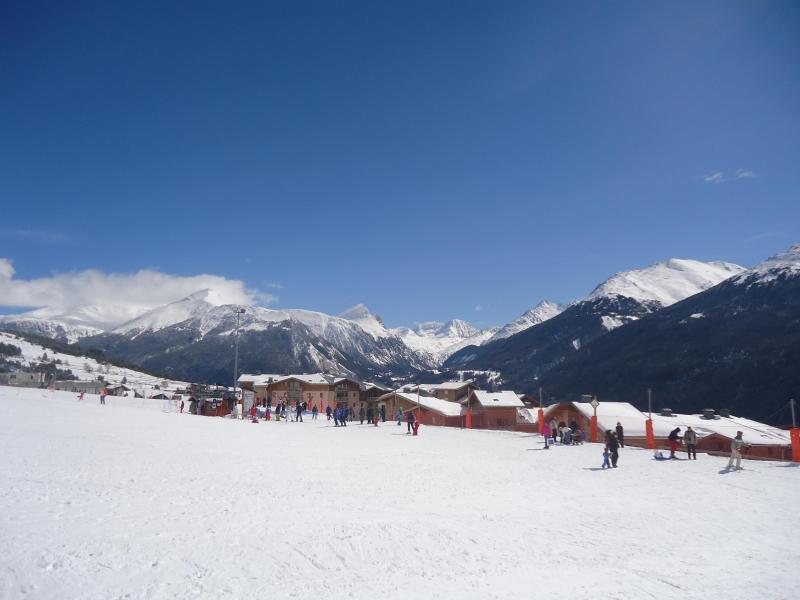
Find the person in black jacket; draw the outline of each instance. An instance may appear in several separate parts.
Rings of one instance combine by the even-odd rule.
[[[619,456],[618,453],[619,448],[619,444],[614,433],[610,430],[606,430],[606,445],[611,455],[611,462],[613,468],[617,468],[617,464]]]
[[[624,441],[624,431],[623,427],[619,421],[616,426],[616,437],[620,447],[625,448]]]
[[[680,427],[677,427],[673,430],[672,430],[668,437],[668,443],[670,450],[670,459],[677,459],[675,453],[680,443]]]

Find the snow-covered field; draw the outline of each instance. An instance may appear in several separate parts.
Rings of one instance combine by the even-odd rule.
[[[645,449],[623,449],[619,469],[602,472],[599,446],[559,447],[543,452],[538,435],[422,427],[419,437],[406,436],[397,425],[334,427],[324,420],[303,423],[249,422],[183,415],[123,406],[100,406],[96,395],[78,403],[74,394],[0,387],[0,596],[4,598],[68,599],[159,598],[481,598],[603,598],[622,599],[795,598],[800,587],[797,505],[800,469],[785,463],[744,461],[745,471],[721,473],[725,460],[701,455],[697,461],[656,462]]]

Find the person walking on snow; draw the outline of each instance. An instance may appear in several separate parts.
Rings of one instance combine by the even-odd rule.
[[[325,411],[326,409],[326,413],[327,419],[329,421],[331,420],[332,412],[330,405],[327,405]]]
[[[697,436],[695,432],[690,425],[684,435],[684,442],[687,447],[687,458],[696,460],[696,450]]]
[[[618,441],[621,448],[625,448],[624,441],[624,430],[620,421],[616,425],[616,436]]]
[[[382,422],[386,422],[386,409],[385,405],[381,405],[380,408],[380,417]]]
[[[737,431],[737,435],[731,442],[731,452],[729,461],[727,467],[729,469],[735,468],[737,470],[742,470],[741,461],[742,459],[741,450],[744,444],[743,439],[743,431]],[[735,467],[733,466],[735,461]]]
[[[668,437],[668,443],[670,450],[670,459],[677,459],[675,453],[680,443],[680,427],[676,427],[675,429],[671,431]]]
[[[409,410],[406,416],[407,426],[407,434],[411,434],[415,421],[415,416],[413,411]]]
[[[182,415],[184,408],[184,400],[181,400],[180,407],[180,412]]]
[[[296,407],[296,419],[294,419],[298,422],[303,422],[303,405],[297,402]]]
[[[403,419],[403,409],[401,408],[399,408],[397,414],[397,425],[400,426]]]
[[[558,431],[558,423],[554,417],[550,421],[550,427],[554,445],[557,441]]]
[[[603,458],[602,469],[611,468],[611,465],[609,460],[610,456],[610,452],[608,447],[607,444],[604,448],[603,453]]]
[[[365,418],[366,412],[363,403],[360,407],[359,411],[359,415],[360,423],[361,424],[363,425]]]
[[[318,412],[319,412],[318,408],[315,404],[312,408],[312,420],[316,420],[318,416]]]
[[[613,468],[617,468],[619,444],[614,434],[611,430],[607,430],[606,435],[606,446],[611,456],[611,462]]]

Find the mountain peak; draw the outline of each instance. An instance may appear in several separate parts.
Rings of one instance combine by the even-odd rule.
[[[765,260],[749,270],[744,272],[736,278],[737,283],[746,281],[750,282],[754,280],[763,283],[771,281],[782,275],[791,277],[800,275],[800,244],[795,244],[786,250],[778,253]]]
[[[496,332],[489,341],[493,341],[506,338],[550,319],[563,311],[564,307],[558,304],[545,300],[543,300],[513,321],[505,325]]]
[[[339,318],[355,323],[374,337],[385,337],[389,334],[385,328],[382,319],[378,316],[372,313],[365,304],[360,303],[343,312],[339,316]]]
[[[729,278],[742,273],[745,269],[737,264],[720,261],[705,262],[689,259],[673,258],[663,262],[659,262],[644,268],[617,273],[595,288],[586,299],[590,300],[606,297],[622,296],[632,298],[640,302],[656,302],[663,306],[667,306],[714,286]]]

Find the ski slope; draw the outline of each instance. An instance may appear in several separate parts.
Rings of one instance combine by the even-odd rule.
[[[796,500],[800,485],[800,469],[785,463],[744,461],[745,471],[721,473],[725,460],[701,455],[697,461],[654,461],[644,449],[622,449],[619,469],[602,472],[599,446],[559,447],[543,452],[538,435],[423,427],[419,437],[406,436],[397,425],[333,427],[324,419],[302,423],[248,422],[161,412],[164,404],[100,406],[96,395],[78,403],[74,394],[0,387],[0,599],[288,598],[303,599],[387,598],[526,599],[543,597],[636,599],[793,598],[800,586]]]

